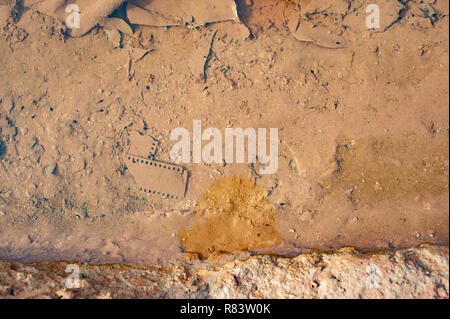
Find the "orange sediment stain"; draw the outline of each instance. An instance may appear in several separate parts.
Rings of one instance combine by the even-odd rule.
[[[281,238],[275,226],[275,211],[268,199],[266,192],[251,180],[235,178],[225,178],[217,181],[208,188],[199,202],[195,211],[195,226],[191,229],[181,231],[178,236],[182,242],[185,252],[195,255],[202,259],[215,259],[224,255],[256,250],[276,246],[281,242]]]

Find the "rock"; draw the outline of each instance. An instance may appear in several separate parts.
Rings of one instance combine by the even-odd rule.
[[[200,268],[192,266],[176,266],[168,268],[146,267],[137,267],[122,265],[94,265],[78,263],[79,271],[84,275],[80,279],[80,288],[69,289],[64,285],[70,273],[65,272],[70,262],[48,262],[25,265],[20,263],[0,262],[0,298],[171,298],[449,298],[449,247],[425,245],[418,248],[397,251],[362,254],[352,248],[330,253],[314,253],[301,255],[294,258],[286,258],[271,256],[256,256],[243,260],[236,260],[217,267],[204,266]]]

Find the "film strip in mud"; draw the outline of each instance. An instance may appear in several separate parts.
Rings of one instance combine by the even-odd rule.
[[[129,155],[146,157],[152,159],[156,154],[158,149],[159,143],[156,139],[151,136],[142,134],[136,131],[132,131],[128,134],[131,141],[131,145],[128,151]]]
[[[134,178],[140,191],[149,194],[159,195],[165,198],[174,199],[182,199],[185,195],[188,178],[188,171],[183,167],[150,159],[126,154],[124,157],[125,164]]]

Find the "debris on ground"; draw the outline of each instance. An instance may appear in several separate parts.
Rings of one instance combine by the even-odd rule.
[[[159,195],[164,198],[175,199],[182,199],[185,195],[188,178],[188,171],[184,168],[180,166],[155,160],[154,158],[157,152],[158,142],[155,138],[136,131],[131,131],[129,135],[131,143],[128,153],[123,156],[124,161],[135,181],[140,191],[148,194]]]
[[[164,198],[177,199],[183,198],[185,194],[187,182],[188,172],[183,167],[163,162],[157,161],[135,156],[125,155],[124,158],[126,165],[138,185],[140,191],[150,194],[159,195]]]
[[[215,37],[217,33],[217,30],[213,32],[201,37],[198,42],[197,49],[193,52],[189,62],[190,69],[194,76],[199,77],[205,82],[206,80],[206,76],[207,64],[209,59],[212,52],[212,48]]]

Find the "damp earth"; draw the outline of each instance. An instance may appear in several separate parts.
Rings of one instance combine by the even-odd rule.
[[[131,25],[118,31],[109,24],[95,27],[82,37],[70,37],[64,32],[61,21],[36,9],[14,5],[23,1],[0,1],[0,208],[0,260],[26,262],[73,260],[81,262],[153,265],[218,262],[224,258],[262,254],[293,256],[310,251],[354,247],[364,251],[409,248],[425,243],[449,245],[449,177],[448,0],[376,1],[381,7],[382,29],[368,29],[365,23],[365,6],[354,0],[314,1],[236,0],[239,21],[225,21],[196,27]],[[185,197],[164,198],[157,192],[139,192],[137,172],[129,169],[123,156],[130,154],[170,164],[171,132],[178,127],[191,131],[194,120],[201,120],[204,128],[278,128],[278,171],[270,175],[260,175],[259,163],[191,163],[182,165],[187,177]],[[119,18],[126,25],[123,6],[110,17]],[[300,26],[311,25],[307,35]],[[161,178],[161,184],[173,185]]]

